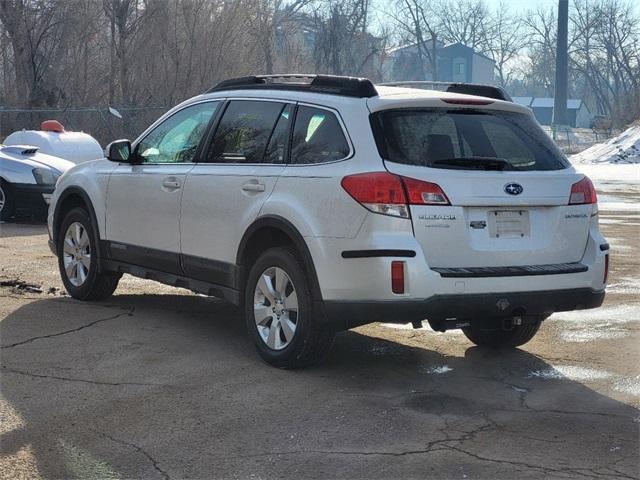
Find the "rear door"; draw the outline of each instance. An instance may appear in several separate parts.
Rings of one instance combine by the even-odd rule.
[[[568,166],[567,160],[530,116],[523,113],[477,109],[406,109],[376,113],[380,132],[384,132],[383,148],[386,168],[394,173],[440,185],[451,205],[411,205],[411,213],[415,234],[423,247],[430,266],[448,268],[540,265],[579,262],[587,244],[592,205],[568,205],[572,185],[583,177]]]
[[[182,201],[181,227],[183,266],[186,274],[190,277],[226,286],[235,287],[234,267],[238,246],[242,236],[250,224],[254,221],[284,168],[288,148],[289,126],[293,113],[294,104],[281,101],[251,100],[237,99],[227,103],[205,155],[188,175]]]

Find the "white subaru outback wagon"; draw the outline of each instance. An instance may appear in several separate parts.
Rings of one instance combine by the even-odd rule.
[[[502,89],[453,83],[445,92],[373,85],[369,80],[344,76],[249,76],[225,81],[167,112],[135,141],[120,140],[108,145],[105,159],[78,165],[61,177],[52,199],[48,219],[51,247],[58,257],[62,281],[72,297],[84,300],[103,299],[113,293],[123,272],[219,297],[240,306],[260,356],[272,365],[291,368],[315,364],[327,354],[336,331],[378,321],[420,324],[425,318],[435,330],[461,329],[472,342],[487,347],[516,347],[529,341],[552,312],[600,307],[607,279],[609,247],[599,230],[596,193],[589,179],[574,169],[525,107],[512,103]]]

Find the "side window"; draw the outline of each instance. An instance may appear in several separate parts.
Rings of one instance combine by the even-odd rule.
[[[285,104],[274,102],[237,100],[229,103],[217,128],[211,148],[207,156],[207,163],[282,163],[284,159],[284,146],[289,113]],[[283,151],[278,153],[278,138]]]
[[[339,160],[346,157],[349,153],[349,146],[339,122],[335,115],[331,111],[305,106],[299,106],[296,116],[291,155],[291,163],[298,164],[311,164]]]
[[[195,153],[202,139],[208,124],[220,102],[207,102],[186,107],[165,120],[147,135],[136,147],[135,154],[142,159],[143,163],[188,163],[194,160]]]

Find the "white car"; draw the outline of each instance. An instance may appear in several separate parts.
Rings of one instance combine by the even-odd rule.
[[[425,318],[435,330],[461,329],[473,343],[491,347],[518,347],[532,338],[545,318],[554,312],[599,307],[603,301],[607,276],[609,247],[599,230],[596,193],[589,179],[575,170],[541,129],[528,109],[506,100],[500,89],[481,89],[487,96],[376,86],[366,79],[320,76],[260,76],[228,80],[168,111],[135,141],[119,140],[107,146],[108,159],[77,166],[61,178],[48,214],[52,249],[58,255],[62,280],[72,297],[88,300],[109,297],[123,272],[220,297],[240,306],[261,358],[278,367],[300,367],[318,362],[328,353],[335,332],[376,321],[411,323],[418,327]],[[475,92],[474,86],[458,87],[457,91]]]
[[[6,220],[17,215],[46,215],[49,198],[54,190],[56,182],[62,173],[75,165],[63,159],[40,153],[36,146],[16,145],[9,146],[0,144],[0,220]]]

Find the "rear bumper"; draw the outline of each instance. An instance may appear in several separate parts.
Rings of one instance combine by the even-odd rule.
[[[415,321],[427,320],[439,330],[454,328],[482,321],[516,317],[547,316],[555,312],[597,308],[603,303],[605,291],[586,288],[523,292],[502,292],[494,293],[438,295],[422,300],[371,301],[367,302],[349,301],[324,301],[324,308],[328,325],[340,330],[375,322],[408,323]]]

